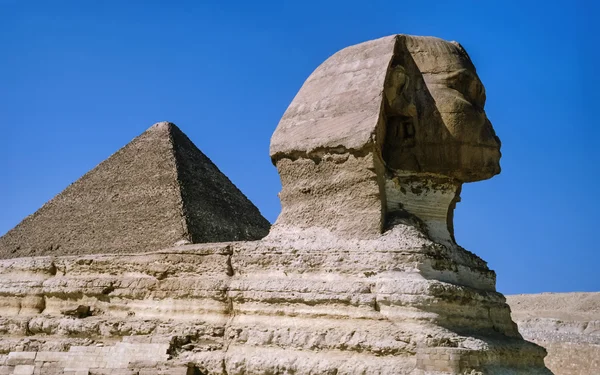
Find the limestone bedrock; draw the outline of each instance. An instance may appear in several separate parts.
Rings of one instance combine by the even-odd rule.
[[[507,301],[510,305],[513,319],[519,325],[519,330],[525,338],[542,346],[549,352],[544,363],[557,375],[567,375],[600,374],[600,293],[549,293],[507,296]]]
[[[189,373],[212,375],[317,375],[391,375],[460,374],[479,375],[552,374],[544,365],[545,349],[522,339],[503,295],[495,291],[495,274],[481,258],[455,244],[451,217],[463,183],[485,179],[499,173],[500,143],[483,111],[485,94],[468,55],[458,44],[438,39],[397,35],[352,46],[333,55],[310,76],[286,112],[273,135],[270,154],[282,179],[282,212],[267,236],[256,241],[186,244],[138,255],[119,250],[107,255],[85,255],[6,259],[0,261],[0,352],[66,351],[66,355],[53,356],[57,370],[78,367],[92,374],[124,367],[132,374],[157,374],[138,362],[143,347],[135,348],[136,342],[152,346],[160,356],[146,358],[161,369],[189,367]],[[80,347],[94,345],[112,346],[99,351],[92,362]],[[47,366],[35,355],[25,354],[27,366]],[[4,371],[22,358],[10,353]],[[110,362],[114,352],[135,353]],[[235,222],[239,216],[222,214],[218,217]],[[202,202],[201,190],[191,198]]]

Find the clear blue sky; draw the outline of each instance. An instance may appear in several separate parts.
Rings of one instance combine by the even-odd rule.
[[[176,123],[260,209],[272,223],[279,213],[279,178],[268,156],[269,139],[278,121],[302,83],[320,62],[343,47],[390,34],[401,33],[437,36],[462,43],[474,61],[487,90],[487,113],[503,143],[502,174],[488,181],[466,185],[456,212],[456,233],[459,244],[483,257],[498,274],[498,289],[507,294],[549,291],[600,291],[600,258],[598,216],[600,209],[600,159],[597,149],[600,133],[595,111],[599,108],[598,7],[593,1],[344,1],[52,1],[0,0],[0,235],[155,122],[168,120]]]

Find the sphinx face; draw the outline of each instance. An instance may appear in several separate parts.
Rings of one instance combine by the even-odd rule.
[[[500,172],[500,141],[485,113],[485,90],[466,52],[457,44],[433,38],[406,37],[399,44],[395,66],[391,69],[386,85],[386,98],[388,98],[387,135],[384,157],[391,168],[397,170],[436,173],[465,182],[487,179]]]
[[[452,138],[473,147],[488,148],[499,153],[493,153],[496,157],[491,159],[496,165],[499,161],[499,156],[500,141],[486,115],[484,108],[486,98],[484,86],[477,75],[473,66],[451,54],[439,67],[442,72],[423,73],[425,83],[431,94],[445,126]]]

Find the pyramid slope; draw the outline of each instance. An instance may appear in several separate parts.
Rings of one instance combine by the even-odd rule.
[[[260,238],[268,233],[269,222],[261,216],[258,210],[191,142],[173,123],[157,123],[72,184],[42,207],[0,238],[0,258],[8,258],[47,255],[73,255],[103,253],[128,253],[150,251],[170,246],[180,240],[200,242],[213,242],[242,239],[247,240]],[[192,186],[202,185],[205,181],[210,188],[203,190]],[[231,213],[232,204],[220,202],[224,200],[239,205]],[[197,209],[207,209],[206,214],[193,211]],[[215,228],[211,220],[223,226]],[[210,175],[198,173],[209,169]],[[210,205],[198,203],[205,201],[214,202]],[[213,194],[209,197],[192,193]],[[201,231],[206,227],[211,227],[211,231]],[[214,181],[221,181],[216,187]],[[189,188],[184,183],[192,183]],[[182,198],[183,191],[186,199]]]
[[[174,126],[172,133],[176,161],[178,168],[181,193],[184,204],[187,227],[193,243],[253,240],[265,237],[271,224],[263,218],[259,211],[229,179],[217,168],[215,164],[198,149],[181,130]]]

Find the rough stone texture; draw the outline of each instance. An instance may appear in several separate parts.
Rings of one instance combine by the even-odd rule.
[[[486,98],[484,88],[467,53],[458,43],[445,41],[437,38],[396,35],[351,46],[336,53],[317,68],[306,81],[286,111],[272,137],[270,152],[275,163],[282,158],[317,157],[322,153],[377,152],[396,169],[437,173],[453,177],[465,182],[486,179],[500,172],[498,163],[500,142],[483,110]]]
[[[177,374],[186,375],[193,369],[186,365],[165,365],[169,357],[168,353],[169,343],[143,343],[118,343],[113,346],[106,347],[102,345],[94,346],[71,346],[68,352],[50,352],[46,351],[32,352],[11,352],[5,365],[0,365],[0,374],[27,375],[158,375],[166,374],[173,375]],[[11,365],[10,358],[27,358],[27,364]]]
[[[322,241],[307,242],[291,233],[288,242],[257,241],[183,246],[147,254],[24,258],[0,261],[0,353],[24,352],[78,352],[68,366],[61,359],[63,368],[84,367],[91,370],[90,363],[106,368],[102,358],[91,357],[87,349],[73,349],[82,346],[112,348],[126,342],[144,352],[143,343],[165,344],[170,359],[149,356],[120,358],[114,366],[142,368],[137,361],[156,361],[149,368],[165,368],[189,365],[204,374],[294,373],[299,374],[423,374],[435,371],[452,374],[467,372],[490,374],[547,374],[542,365],[543,349],[522,340],[510,318],[510,312],[501,295],[493,291],[493,275],[477,257],[464,253],[461,259],[452,251],[425,238],[413,227],[400,224],[379,240],[348,241],[322,235]],[[62,313],[81,305],[89,306],[93,315],[80,319]]]
[[[395,35],[349,47],[333,55],[311,74],[283,116],[271,140],[271,157],[281,176],[283,189],[281,193],[282,211],[275,226],[309,228],[317,226],[330,229],[339,235],[375,237],[391,225],[398,215],[412,214],[422,216],[418,208],[415,212],[406,209],[402,201],[411,201],[414,197],[401,197],[416,179],[426,183],[433,195],[448,195],[452,204],[443,206],[443,223],[436,223],[435,227],[446,226],[446,216],[450,215],[462,183],[485,179],[499,173],[500,142],[484,112],[485,90],[468,55],[459,44],[435,38]],[[427,212],[432,206],[437,209],[437,201],[430,201],[423,207]],[[444,237],[452,237],[451,227],[449,231]]]
[[[127,145],[72,184],[36,212],[0,238],[0,258],[29,256],[151,251],[172,245],[178,241],[193,243],[259,239],[267,234],[270,225],[258,210],[174,124],[163,122],[154,125]]]
[[[282,212],[268,236],[257,241],[184,245],[141,254],[35,257],[0,260],[0,354],[19,352],[81,353],[71,362],[58,360],[57,373],[106,371],[105,357],[126,343],[141,352],[146,344],[169,344],[159,352],[141,357],[126,355],[110,368],[112,374],[145,374],[170,368],[190,374],[231,375],[318,374],[341,375],[551,374],[544,364],[545,349],[521,338],[504,297],[495,290],[495,275],[480,258],[454,243],[452,214],[463,183],[488,178],[499,172],[499,142],[483,112],[483,88],[467,55],[459,45],[435,39],[399,35],[349,47],[330,58],[311,75],[290,106],[272,138],[271,155],[282,179]],[[104,346],[100,354],[96,357],[96,344]]]
[[[507,301],[510,305],[513,318],[519,326],[519,330],[525,338],[542,346],[549,352],[545,360],[547,366],[557,375],[579,375],[600,374],[600,293],[546,293],[539,294],[507,296]]]

